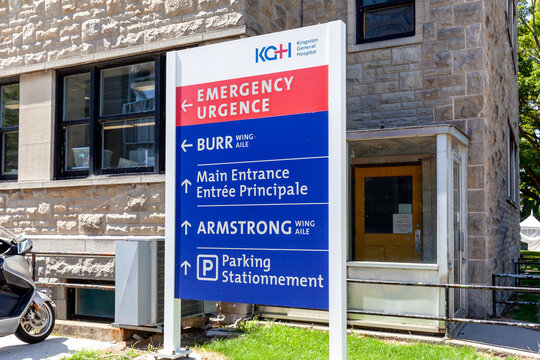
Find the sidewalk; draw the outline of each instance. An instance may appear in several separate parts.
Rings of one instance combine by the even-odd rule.
[[[471,342],[526,351],[534,353],[540,353],[540,331],[516,327],[478,324],[466,324],[456,337],[456,339]]]
[[[40,343],[30,345],[22,342],[13,335],[0,338],[0,359],[5,360],[40,360],[44,359],[51,360],[57,360],[69,355],[73,352],[82,349],[102,349],[109,348],[114,345],[108,342],[103,342],[85,339],[71,338],[60,336],[55,336],[51,335],[48,339]]]

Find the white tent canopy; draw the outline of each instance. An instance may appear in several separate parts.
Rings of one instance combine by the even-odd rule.
[[[540,222],[533,216],[533,212],[531,210],[531,215],[520,224],[521,228],[521,241],[528,244],[528,250],[535,251],[540,251]]]

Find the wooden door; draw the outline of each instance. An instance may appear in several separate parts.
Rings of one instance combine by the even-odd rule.
[[[407,262],[422,262],[422,196],[421,165],[354,167],[354,213],[354,235],[355,239],[354,246],[355,261]]]

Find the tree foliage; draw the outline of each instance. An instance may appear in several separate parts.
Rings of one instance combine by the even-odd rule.
[[[520,139],[520,161],[522,216],[528,216],[532,208],[538,217],[540,213],[540,81],[540,4],[535,0],[518,0],[518,43],[519,83]]]

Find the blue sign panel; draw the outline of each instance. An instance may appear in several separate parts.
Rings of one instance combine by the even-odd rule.
[[[176,195],[175,298],[222,301],[319,309],[328,309],[328,248],[329,228],[328,200],[329,196],[328,89],[316,79],[328,79],[327,66],[271,74],[274,85],[255,79],[223,81],[178,88],[177,103],[179,114],[176,130]],[[220,103],[212,89],[217,89],[228,96],[238,90],[238,102]],[[270,91],[279,79],[278,87],[289,92],[268,98],[261,94],[262,90]],[[208,122],[212,113],[221,114],[218,121]],[[257,82],[258,95],[253,93]],[[213,102],[206,101],[209,93]],[[303,100],[289,103],[288,99]],[[244,98],[240,97],[243,88]]]

